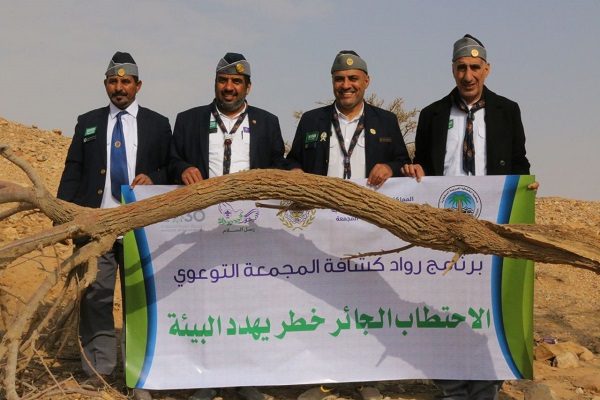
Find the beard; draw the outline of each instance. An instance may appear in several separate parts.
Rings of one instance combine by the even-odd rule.
[[[224,112],[233,112],[239,110],[245,102],[245,97],[244,97],[231,102],[225,102],[221,100],[217,99],[217,104],[220,110]]]

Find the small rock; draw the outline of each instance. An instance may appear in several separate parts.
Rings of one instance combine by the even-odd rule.
[[[556,394],[552,391],[548,385],[542,384],[536,384],[529,387],[524,391],[524,400],[558,400]]]
[[[534,359],[538,361],[545,361],[555,357],[555,355],[553,351],[549,348],[548,344],[544,343],[540,345],[535,347],[534,350]]]
[[[38,126],[36,125],[31,125],[31,128],[34,129],[38,129]]]
[[[575,389],[575,393],[578,394],[583,394],[584,392],[585,391],[581,388],[579,387]]]
[[[582,353],[586,350],[588,350],[586,348],[576,343],[569,341],[568,342],[560,343],[555,346],[557,347],[563,351],[566,351],[571,352],[579,356]]]
[[[589,374],[573,379],[573,384],[581,388],[592,391],[596,392],[600,392],[600,374]]]
[[[62,135],[62,130],[58,129],[53,129],[52,132],[60,136]]]
[[[579,359],[574,353],[570,352],[565,352],[556,356],[551,365],[554,367],[565,369],[563,368],[574,368],[579,367]]]
[[[47,160],[47,157],[44,155],[38,155],[38,157],[36,158],[38,162],[43,162]]]
[[[580,360],[585,361],[590,361],[594,359],[595,357],[593,353],[590,350],[586,349],[582,352],[582,353],[578,355]]]

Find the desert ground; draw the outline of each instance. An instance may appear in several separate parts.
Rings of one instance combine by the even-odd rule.
[[[535,380],[505,381],[500,399],[563,399],[600,400],[600,275],[594,272],[563,265],[537,263],[535,270]],[[75,319],[71,319],[66,325],[37,340],[40,346],[28,366],[19,373],[18,389],[23,398],[32,399],[46,398],[51,399],[124,398],[128,393],[121,378],[98,392],[80,385],[84,378],[79,369],[78,349]],[[17,315],[45,276],[53,271],[59,261],[71,253],[70,243],[64,243],[35,251],[17,260],[0,272],[0,337],[3,337],[13,316]],[[59,130],[50,131],[0,118],[0,144],[7,144],[38,171],[48,189],[55,194],[71,138],[63,136]],[[600,202],[594,202],[552,197],[543,197],[536,200],[536,223],[565,225],[594,235],[595,240],[600,240]],[[31,211],[20,213],[0,222],[0,246],[15,240],[41,231],[50,227],[52,223],[42,214]],[[377,382],[377,386],[386,399],[425,400],[434,399],[436,388],[427,380]],[[15,166],[4,159],[0,159],[0,181],[10,181],[30,186],[27,176]],[[283,400],[295,399],[307,386],[265,387],[264,392]],[[191,391],[153,392],[154,399],[187,399]],[[338,397],[346,399],[360,399],[354,385],[341,385],[337,390]],[[228,390],[221,394],[225,400],[237,398],[235,392]],[[5,370],[6,364],[0,364],[0,376]],[[116,315],[120,312],[120,301],[115,306]],[[4,391],[0,388],[0,399],[4,399]],[[9,207],[0,205],[0,212]]]

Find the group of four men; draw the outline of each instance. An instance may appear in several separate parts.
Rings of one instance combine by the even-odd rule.
[[[485,46],[473,36],[466,35],[454,44],[452,66],[456,86],[450,94],[421,111],[415,140],[416,150],[414,161],[410,159],[395,114],[366,103],[364,95],[370,81],[366,62],[354,51],[342,51],[336,55],[331,70],[335,103],[303,113],[290,152],[284,157],[284,144],[277,116],[249,105],[246,99],[252,87],[250,63],[240,54],[228,53],[216,64],[215,97],[212,103],[178,113],[172,135],[168,119],[137,104],[136,96],[142,85],[135,60],[127,53],[117,52],[110,61],[104,83],[110,102],[108,106],[79,116],[58,191],[59,198],[87,207],[116,207],[121,201],[120,187],[124,184],[192,184],[205,179],[254,168],[280,168],[342,178],[367,177],[369,186],[379,187],[390,177],[407,176],[419,179],[425,175],[466,175],[529,174],[529,165],[525,153],[525,138],[518,104],[489,91],[483,84],[490,71]],[[123,266],[123,250],[121,241],[117,239],[112,250],[99,258],[97,279],[87,290],[81,304],[80,334],[83,347],[83,370],[91,376],[112,374],[117,364],[117,344],[112,311],[117,265]],[[498,382],[445,381],[439,383],[446,399],[493,399],[499,388]]]

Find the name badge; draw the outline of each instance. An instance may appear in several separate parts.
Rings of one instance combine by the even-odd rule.
[[[94,127],[90,127],[85,129],[83,141],[85,143],[96,139],[96,132],[97,128],[95,125]]]
[[[209,130],[209,134],[216,133],[217,133],[217,122],[213,120],[214,121],[210,121]]]
[[[392,138],[390,137],[380,137],[379,140],[380,143],[392,143]]]

